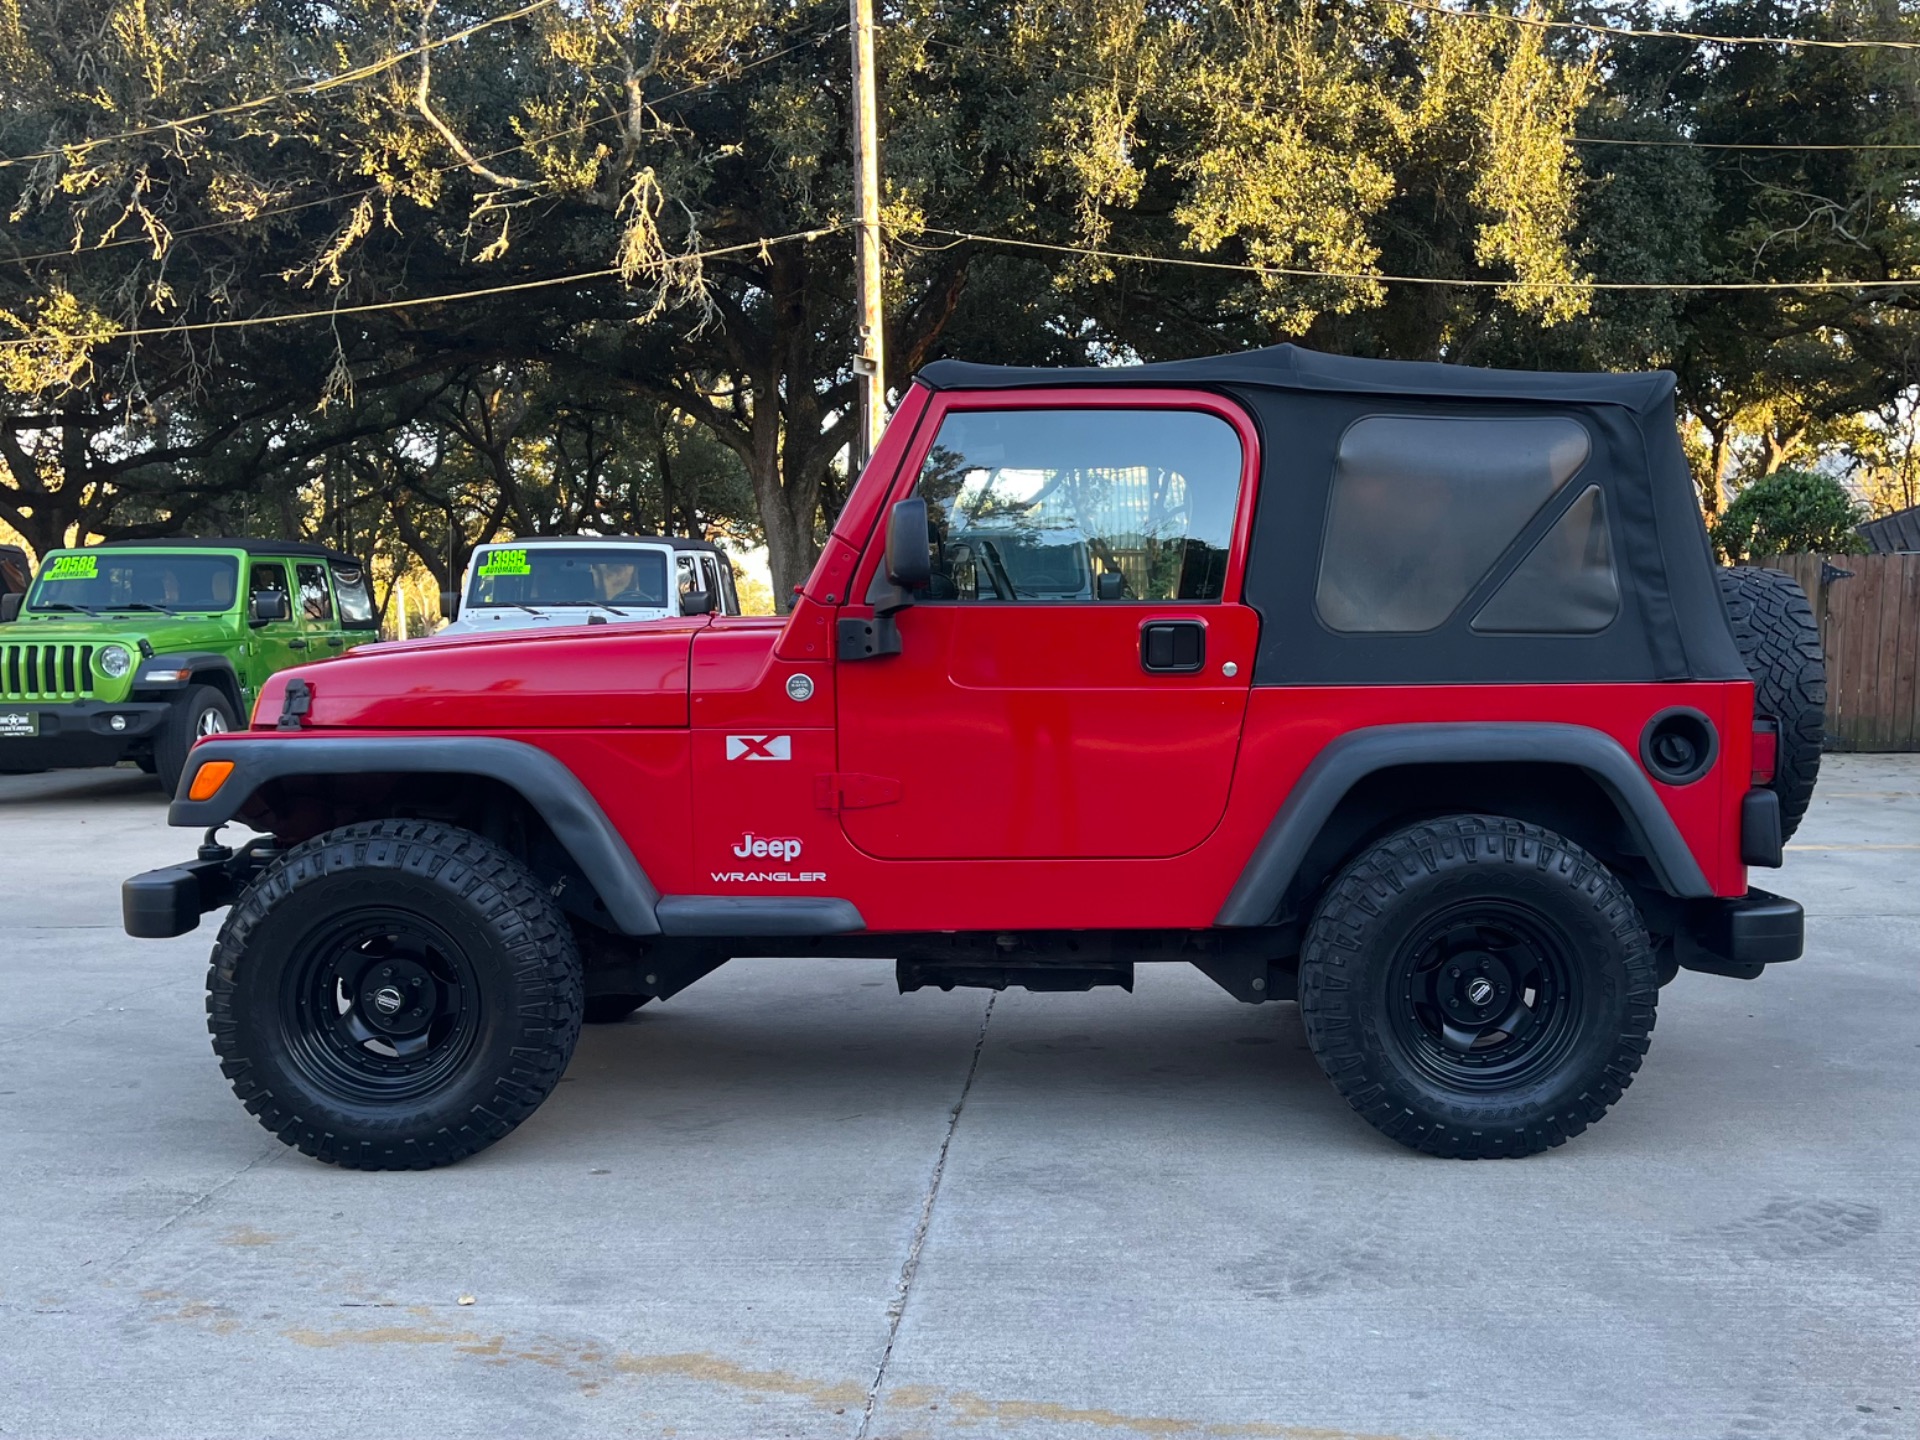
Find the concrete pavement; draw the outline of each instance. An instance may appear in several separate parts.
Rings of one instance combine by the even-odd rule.
[[[1809,905],[1809,956],[1752,984],[1685,974],[1663,994],[1653,1052],[1631,1091],[1604,1123],[1563,1149],[1522,1162],[1466,1164],[1422,1158],[1384,1141],[1349,1112],[1313,1066],[1293,1006],[1238,1006],[1193,971],[1144,966],[1135,995],[898,994],[880,961],[740,962],[621,1026],[590,1030],[554,1099],[504,1143],[452,1169],[415,1176],[342,1173],[280,1147],[234,1101],[206,1045],[202,984],[212,925],[174,942],[132,942],[117,929],[117,880],[190,851],[146,777],[117,771],[0,780],[0,1436],[610,1435],[876,1437],[1314,1436],[1760,1440],[1920,1435],[1920,757],[1830,757],[1815,811],[1773,887]]]

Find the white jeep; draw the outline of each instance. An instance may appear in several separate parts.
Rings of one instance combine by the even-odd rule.
[[[542,626],[653,619],[705,613],[740,614],[733,570],[729,558],[711,543],[677,537],[643,536],[517,538],[479,546],[470,558],[461,593],[443,592],[442,607],[451,620],[441,634],[480,633]]]

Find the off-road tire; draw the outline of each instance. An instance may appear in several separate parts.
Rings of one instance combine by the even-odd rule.
[[[1299,1003],[1310,1048],[1337,1089],[1360,1115],[1390,1138],[1429,1154],[1460,1158],[1515,1157],[1556,1147],[1600,1119],[1625,1091],[1648,1049],[1659,994],[1657,966],[1639,910],[1616,876],[1575,844],[1540,827],[1501,817],[1461,815],[1418,824],[1393,834],[1361,854],[1332,882],[1309,928],[1299,967]],[[1537,1069],[1473,1089],[1434,1075],[1424,1045],[1406,1039],[1414,981],[1400,979],[1422,937],[1473,905],[1538,916],[1543,940],[1562,944],[1570,978],[1541,1036],[1558,1035],[1558,1048],[1538,1051]]]
[[[350,824],[298,845],[272,864],[235,904],[218,935],[208,979],[209,1030],[223,1072],[248,1110],[281,1141],[316,1159],[360,1169],[427,1169],[468,1157],[505,1136],[537,1108],[557,1084],[573,1053],[581,1024],[582,963],[570,926],[545,889],[519,860],[471,831],[409,819]],[[442,985],[473,1006],[464,1050],[448,1050],[448,1070],[420,1079],[420,1093],[369,1098],[333,1070],[375,1064],[338,1039],[339,1012],[329,1019],[302,977],[329,936],[358,933],[351,928],[408,924],[439,932],[457,953],[447,964],[471,976],[471,991]],[[336,952],[352,961],[381,949],[343,944]]]
[[[1781,571],[1754,567],[1730,567],[1717,571],[1726,610],[1741,654],[1755,685],[1755,717],[1775,720],[1778,730],[1776,770],[1770,786],[1779,797],[1783,838],[1791,838],[1808,808],[1816,783],[1823,748],[1827,682],[1818,623],[1808,599],[1793,577]]]
[[[206,731],[209,716],[216,716],[221,730],[232,731],[238,723],[232,705],[217,687],[191,684],[169,708],[155,732],[153,743],[154,773],[169,795],[175,794],[192,746]]]
[[[601,1025],[620,1023],[628,1018],[654,997],[643,995],[603,994],[588,996],[584,1002],[583,1019],[586,1024]]]

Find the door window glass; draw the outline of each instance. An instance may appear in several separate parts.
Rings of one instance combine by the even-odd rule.
[[[925,599],[990,602],[1218,601],[1222,593],[1244,458],[1238,434],[1226,420],[1200,411],[1061,408],[955,412],[946,417],[920,473],[917,492],[928,502],[933,580]]]
[[[1318,614],[1335,631],[1412,633],[1432,630],[1445,622],[1539,511],[1584,466],[1591,449],[1586,429],[1570,418],[1375,416],[1358,421],[1343,434],[1336,459],[1316,594]]]
[[[251,566],[249,582],[249,602],[260,595],[268,593],[290,594],[285,566],[277,562],[257,562]]]
[[[333,601],[326,566],[322,564],[299,564],[296,568],[302,612],[308,622],[324,624],[332,621],[334,617]]]
[[[688,594],[702,587],[695,557],[690,554],[682,553],[676,557],[678,595],[683,602]]]

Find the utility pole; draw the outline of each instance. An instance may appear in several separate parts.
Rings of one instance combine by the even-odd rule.
[[[858,320],[853,363],[858,390],[859,420],[852,449],[853,469],[856,476],[875,450],[885,424],[884,331],[879,203],[879,163],[876,95],[874,73],[873,0],[851,0],[853,104],[852,131],[855,171]]]

